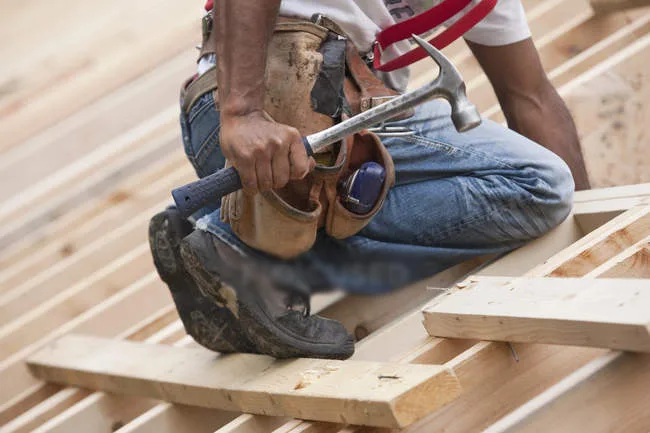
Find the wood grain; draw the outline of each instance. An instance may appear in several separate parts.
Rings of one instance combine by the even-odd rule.
[[[266,415],[289,416],[326,421],[339,421],[355,424],[403,428],[457,397],[460,391],[457,379],[448,369],[438,366],[399,364],[385,364],[373,362],[299,359],[288,361],[277,361],[265,356],[240,354],[215,358],[214,354],[201,348],[185,349],[156,345],[148,345],[100,338],[68,335],[31,356],[28,361],[31,371],[38,377],[44,380],[114,392],[146,396],[183,404]]]

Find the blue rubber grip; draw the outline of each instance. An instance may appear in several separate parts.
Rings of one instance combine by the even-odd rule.
[[[242,188],[242,184],[239,175],[234,167],[229,167],[218,171],[210,175],[181,187],[177,188],[172,191],[172,195],[178,209],[183,217],[187,218],[207,204],[215,202],[225,196]],[[308,156],[312,156],[313,152],[307,137],[301,137]]]
[[[220,170],[199,180],[173,190],[172,195],[178,209],[183,217],[187,218],[207,204],[215,202],[220,198],[225,196],[242,188],[241,180],[238,173],[234,167],[229,167]]]

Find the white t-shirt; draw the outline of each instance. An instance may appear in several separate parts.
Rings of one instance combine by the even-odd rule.
[[[427,10],[439,3],[443,0],[282,0],[279,15],[309,18],[316,13],[320,13],[332,19],[344,30],[361,52],[367,52],[371,49],[377,33],[384,29]],[[468,40],[483,45],[496,46],[514,43],[530,37],[530,32],[522,5],[520,0],[499,0],[493,11],[472,29],[463,36]],[[408,79],[408,71],[406,68],[392,73],[386,78],[393,87],[404,90]],[[384,62],[408,51],[411,47],[407,40],[392,45],[382,56]],[[469,6],[445,25],[450,25],[479,1],[473,0]]]
[[[362,53],[370,51],[376,34],[383,29],[423,12],[440,3],[443,0],[281,0],[280,15],[297,17],[309,19],[315,13],[323,14],[337,23],[347,34]],[[520,0],[499,0],[493,11],[472,29],[464,35],[465,39],[482,45],[495,46],[511,44],[530,37],[530,32],[522,5]],[[386,74],[378,74],[390,85],[399,90],[404,90],[408,82],[408,67]],[[410,50],[411,46],[407,40],[392,45],[383,54],[381,61],[385,62]],[[214,63],[214,58],[202,60],[199,64],[199,74]],[[450,25],[480,0],[473,0],[467,8],[444,24]]]

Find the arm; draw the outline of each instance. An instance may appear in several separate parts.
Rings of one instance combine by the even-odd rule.
[[[300,179],[308,173],[311,163],[303,146],[299,132],[294,128],[274,122],[263,109],[266,88],[264,80],[268,45],[277,17],[280,0],[270,0],[255,2],[248,2],[242,7],[239,1],[217,0],[214,5],[215,24],[212,37],[216,38],[221,126],[221,146],[223,153],[238,171],[245,191],[254,193],[284,186],[291,179]]]
[[[589,182],[575,125],[567,107],[548,79],[540,61],[538,53],[530,38],[523,41],[503,46],[485,46],[470,42],[468,44],[491,82],[502,108],[510,128],[551,150],[565,160],[572,172],[577,190],[589,189]]]

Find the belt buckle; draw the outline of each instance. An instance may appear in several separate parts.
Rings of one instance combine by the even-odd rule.
[[[310,21],[315,24],[317,25],[321,25],[324,17],[323,14],[319,13],[314,13],[311,17]]]

